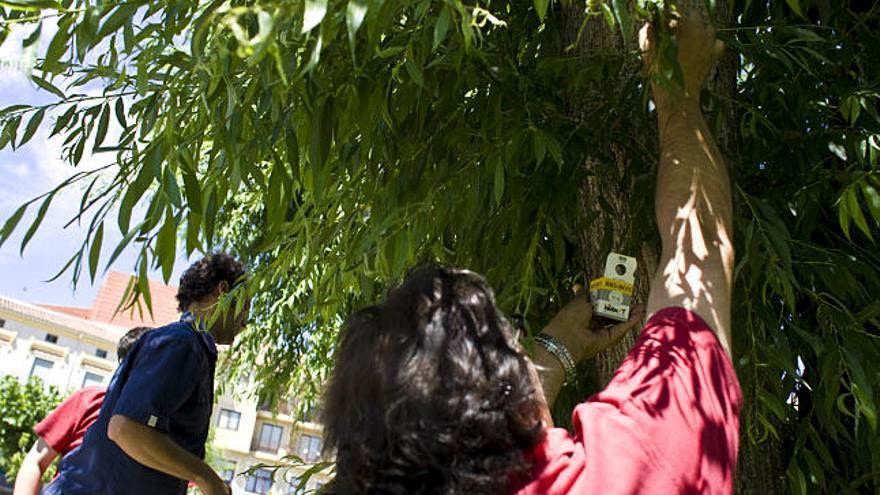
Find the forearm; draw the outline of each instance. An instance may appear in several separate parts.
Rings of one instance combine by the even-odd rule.
[[[163,433],[124,416],[114,415],[111,419],[107,435],[128,455],[138,462],[144,465],[180,479],[194,481],[199,483],[208,478],[216,475],[211,468],[200,459],[177,444]]]
[[[32,446],[22,463],[16,476],[13,495],[37,495],[40,490],[42,476],[45,471],[59,454],[41,438],[39,438]]]
[[[13,495],[37,495],[40,491],[42,472],[36,462],[31,462],[26,458],[20,467],[15,480]]]
[[[723,345],[727,348],[729,344],[729,306],[733,265],[732,226],[732,204],[730,182],[726,167],[696,100],[682,97],[675,101],[658,106],[658,123],[660,138],[660,160],[656,193],[656,208],[657,222],[663,242],[661,261],[657,277],[664,286],[662,291],[652,290],[652,297],[660,296],[673,302],[677,301],[701,315],[718,333]],[[660,309],[648,302],[652,311]]]
[[[702,235],[711,242],[731,233],[732,225],[732,206],[730,182],[726,166],[699,107],[699,103],[689,98],[664,107],[658,107],[658,121],[661,152],[656,193],[658,225],[668,227],[672,233],[678,225],[676,221],[683,219],[685,214],[697,214]]]
[[[558,394],[564,384],[565,376],[564,370],[558,359],[539,345],[536,344],[533,355],[533,360],[539,377],[546,402],[548,407],[552,408]]]

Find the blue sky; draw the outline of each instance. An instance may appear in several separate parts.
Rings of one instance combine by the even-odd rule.
[[[101,274],[106,261],[101,262],[95,286],[91,285],[86,273],[74,292],[69,273],[50,283],[43,282],[55,274],[83,242],[88,226],[74,224],[65,229],[65,225],[77,211],[83,190],[77,186],[56,197],[41,226],[22,254],[18,253],[21,239],[39,207],[39,202],[29,209],[12,238],[0,248],[0,294],[28,302],[89,307],[100,282]],[[92,156],[86,151],[79,167],[75,169],[61,159],[62,137],[47,138],[53,120],[48,114],[36,135],[24,146],[13,151],[9,145],[0,152],[0,225],[23,203],[50,190],[75,172],[105,164],[113,159],[111,155]],[[0,49],[0,108],[21,103],[36,105],[52,102],[56,97],[37,88],[29,79],[34,53],[21,51],[21,33],[13,33]],[[113,221],[106,225],[101,259],[107,260],[121,237]],[[129,248],[114,264],[112,269],[133,273],[137,251]],[[175,283],[181,271],[189,262],[181,258],[176,261],[171,283]],[[40,45],[45,46],[52,33],[45,29]],[[111,131],[105,142],[110,142],[115,137]],[[64,87],[63,81],[56,80],[56,85]],[[151,278],[160,279],[160,275],[154,272]],[[94,93],[99,94],[99,88],[93,88]],[[19,136],[25,127],[21,124]]]

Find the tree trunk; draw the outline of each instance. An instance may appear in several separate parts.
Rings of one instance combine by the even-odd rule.
[[[591,174],[582,186],[580,200],[582,223],[580,245],[580,256],[587,282],[603,275],[606,256],[612,251],[636,257],[638,262],[633,300],[636,304],[645,303],[659,254],[659,245],[655,242],[639,242],[642,233],[633,231],[633,206],[631,201],[634,183],[632,174],[627,173],[632,159],[632,149],[622,142],[616,141],[604,145],[611,153],[613,164],[605,164],[596,156],[585,156],[584,166]],[[563,46],[570,47],[568,55],[583,56],[591,54],[614,54],[622,57],[624,48],[619,32],[609,30],[600,15],[589,18],[578,40],[578,33],[583,22],[582,4],[561,8],[560,17]],[[607,384],[635,341],[637,333],[633,332],[595,358],[597,384],[600,389]],[[640,66],[638,60],[627,60],[618,74],[617,86],[622,87],[626,82],[637,76]],[[571,114],[581,118],[595,112],[595,108],[569,108]],[[600,207],[598,200],[601,196],[605,204]],[[646,129],[645,134],[656,132]]]
[[[625,173],[632,160],[632,150],[620,141],[604,144],[611,150],[614,163],[604,168],[596,156],[585,156],[584,165],[592,173],[582,187],[580,200],[583,223],[580,251],[585,277],[589,280],[603,274],[605,258],[610,250],[637,257],[639,264],[633,301],[646,303],[651,279],[657,267],[660,247],[656,241],[636,241],[644,237],[633,231],[633,175]],[[750,443],[746,434],[753,408],[749,407],[748,399],[754,386],[749,380],[740,380],[746,400],[741,417],[741,450],[735,491],[740,494],[771,494],[783,493],[782,483],[784,470],[781,460],[781,443],[771,438],[757,446]],[[739,68],[737,56],[729,53],[721,59],[708,84],[711,93],[725,99],[709,98],[708,103],[713,109],[718,104],[717,117],[710,121],[720,148],[726,157],[734,157],[739,139],[735,108],[727,102],[736,95],[736,78]],[[609,31],[600,15],[588,19],[579,40],[577,36],[583,21],[583,5],[559,8],[559,20],[565,47],[570,47],[569,55],[612,54],[623,56],[623,45],[619,31]],[[607,384],[635,341],[636,335],[634,331],[616,345],[598,356],[595,361],[595,384],[599,389]],[[715,22],[721,26],[730,24],[730,6],[727,0],[717,0]],[[618,87],[624,87],[624,82],[635,76],[640,67],[637,61],[628,62],[619,74]],[[696,9],[705,12],[704,0],[684,0],[675,3],[681,10]],[[596,109],[588,107],[569,108],[571,115],[582,118]],[[640,134],[656,136],[656,128],[645,128]],[[736,170],[730,170],[735,182]],[[598,200],[601,196],[604,204],[600,207]]]

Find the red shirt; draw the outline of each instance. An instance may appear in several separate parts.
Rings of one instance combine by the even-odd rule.
[[[547,429],[546,437],[531,453],[535,468],[532,481],[515,493],[519,495],[619,494],[730,494],[733,490],[738,444],[739,412],[743,397],[731,361],[706,323],[694,313],[679,307],[662,309],[650,319],[634,347],[604,390],[575,408],[573,415],[573,434],[558,428]]]
[[[98,417],[106,391],[104,387],[85,387],[75,392],[38,424],[34,428],[35,433],[62,457],[82,444],[85,433]]]

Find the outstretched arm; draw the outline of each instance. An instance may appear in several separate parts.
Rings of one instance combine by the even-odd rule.
[[[647,309],[648,317],[665,307],[678,306],[692,310],[706,321],[715,332],[725,350],[730,353],[731,333],[730,322],[732,279],[734,256],[732,240],[732,207],[730,183],[726,167],[700,109],[699,96],[706,75],[724,46],[716,40],[714,31],[696,17],[678,21],[673,26],[678,43],[678,58],[685,78],[685,87],[676,91],[654,86],[653,92],[658,118],[660,153],[655,201],[656,219],[662,241],[662,252],[658,270],[652,282]],[[651,66],[654,48],[650,26],[645,26],[639,36],[647,66]]]

